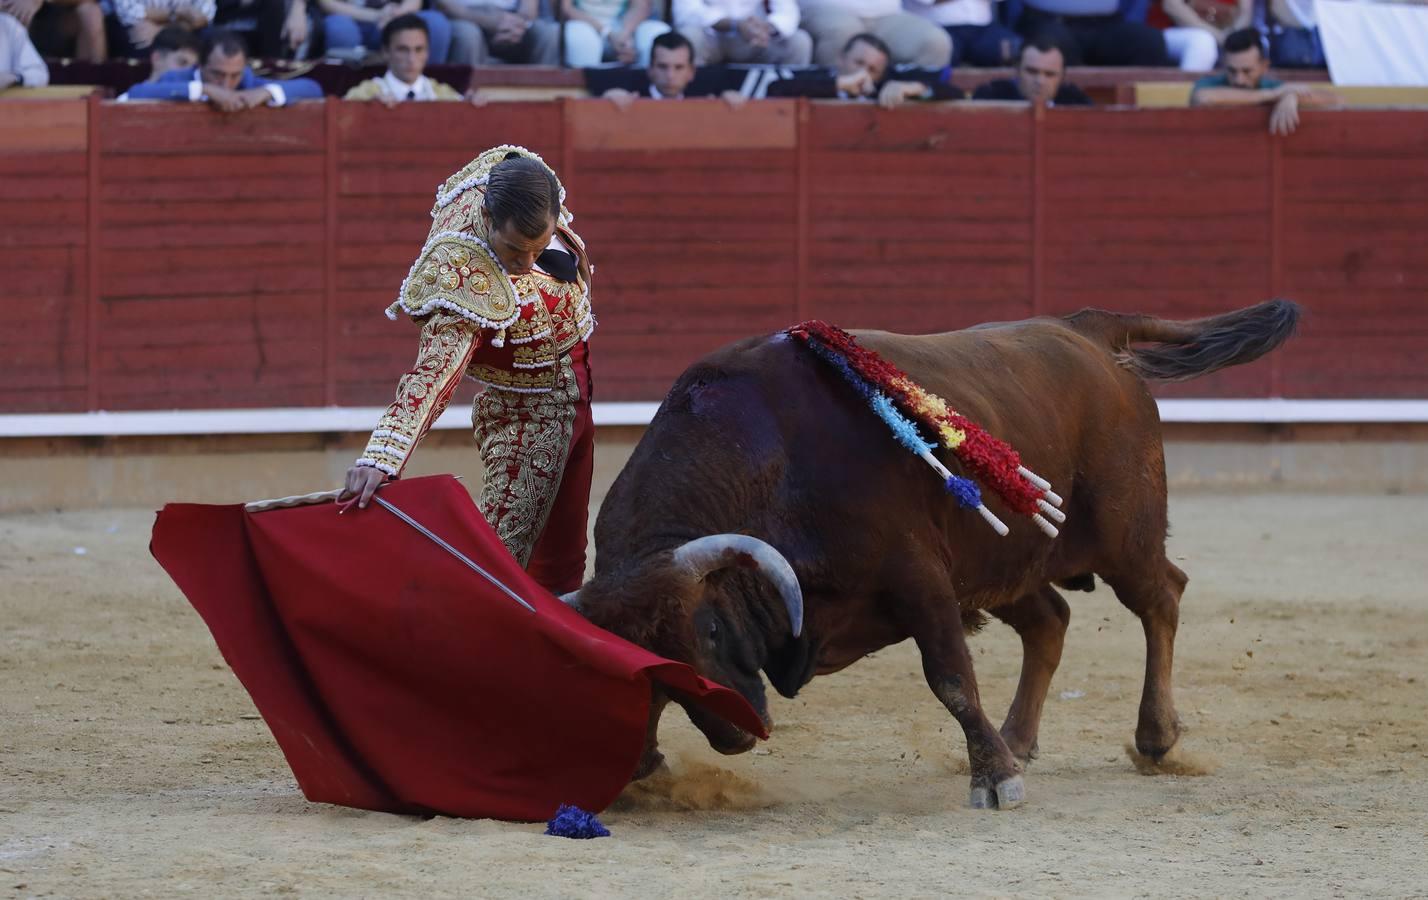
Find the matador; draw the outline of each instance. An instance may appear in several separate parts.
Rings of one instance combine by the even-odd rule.
[[[429,236],[387,314],[393,320],[403,313],[422,325],[417,363],[399,381],[395,398],[378,423],[363,454],[349,471],[344,495],[364,506],[380,482],[399,477],[417,444],[441,414],[464,375],[484,386],[472,406],[473,431],[486,471],[479,507],[506,547],[539,583],[558,594],[579,588],[584,574],[588,501],[593,470],[593,430],[588,339],[595,325],[590,302],[591,267],[584,244],[572,228],[564,190],[554,172],[535,153],[509,144],[485,151],[438,188]]]

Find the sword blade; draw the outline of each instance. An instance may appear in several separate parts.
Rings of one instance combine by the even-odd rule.
[[[372,499],[375,503],[387,510],[449,553],[529,611],[535,613],[535,608],[479,565],[439,536],[382,497],[374,495]]]

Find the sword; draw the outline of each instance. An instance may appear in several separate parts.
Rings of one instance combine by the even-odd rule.
[[[374,495],[372,500],[446,551],[530,612],[538,612],[534,607],[474,561],[429,529],[382,497]],[[246,512],[255,513],[276,509],[334,501],[342,493],[342,489],[328,491],[271,500],[257,501],[245,504]]]
[[[525,600],[475,562],[432,531],[380,496],[375,495],[371,498],[375,503],[387,510],[438,545],[529,611],[535,613],[535,608]]]

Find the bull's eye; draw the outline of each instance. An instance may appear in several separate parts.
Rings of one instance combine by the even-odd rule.
[[[710,622],[708,629],[708,636],[711,641],[716,640],[718,636],[718,622],[716,620]]]

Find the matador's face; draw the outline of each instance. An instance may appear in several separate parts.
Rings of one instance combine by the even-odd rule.
[[[556,227],[553,219],[542,235],[534,238],[524,234],[510,221],[497,225],[492,221],[489,233],[491,248],[510,275],[521,275],[529,273],[533,268],[539,255],[550,245]],[[490,215],[483,209],[483,215]]]

